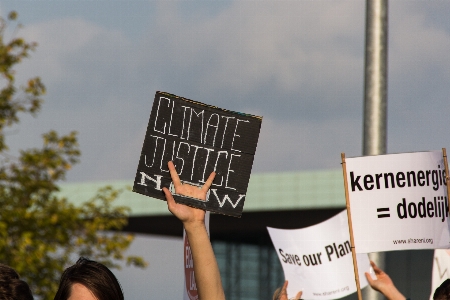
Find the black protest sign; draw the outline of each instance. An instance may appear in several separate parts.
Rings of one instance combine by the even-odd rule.
[[[240,217],[242,213],[254,157],[258,140],[262,117],[230,111],[162,92],[156,92],[133,188],[135,192],[162,200],[166,200],[161,187],[169,187],[177,202],[214,212]],[[216,171],[216,176],[205,201],[174,194],[171,177],[167,165],[168,161],[173,161],[181,181],[200,186],[204,184],[211,172]]]

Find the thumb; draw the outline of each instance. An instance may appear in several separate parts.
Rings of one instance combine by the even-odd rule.
[[[365,272],[365,276],[370,286],[373,287],[374,281],[371,276],[368,272]]]

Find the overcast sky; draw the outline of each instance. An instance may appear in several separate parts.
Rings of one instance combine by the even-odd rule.
[[[361,156],[362,145],[365,1],[301,1],[133,1],[44,1],[1,1],[0,12],[4,18],[10,10],[16,10],[23,26],[18,35],[39,43],[39,47],[16,71],[21,81],[33,76],[40,76],[47,88],[43,109],[37,118],[25,117],[19,126],[7,131],[12,153],[19,148],[41,145],[40,135],[52,128],[63,134],[77,130],[82,151],[81,163],[68,174],[68,181],[79,181],[125,179],[133,182],[155,91],[160,90],[227,109],[263,116],[260,138],[256,153],[253,172],[272,172],[340,168],[340,152],[350,156]],[[388,153],[442,149],[449,146],[450,74],[450,0],[433,1],[390,1],[389,14]]]

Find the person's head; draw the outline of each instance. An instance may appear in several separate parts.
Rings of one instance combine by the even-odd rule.
[[[100,263],[84,258],[80,258],[74,265],[66,269],[62,274],[58,290],[53,300],[68,300],[87,299],[86,294],[96,300],[124,300],[124,296],[120,284],[114,275],[107,267]]]
[[[446,279],[435,291],[433,297],[434,300],[445,300],[450,299],[450,279]]]
[[[28,285],[25,281],[21,280],[18,274],[15,270],[8,266],[0,264],[0,300],[33,300],[32,293]]]

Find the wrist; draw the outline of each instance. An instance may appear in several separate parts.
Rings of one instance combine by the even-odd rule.
[[[188,232],[202,230],[206,230],[204,220],[195,220],[191,221],[187,221],[183,222],[184,229]]]
[[[402,294],[395,288],[393,288],[387,293],[385,295],[388,300],[406,300],[406,297]]]

